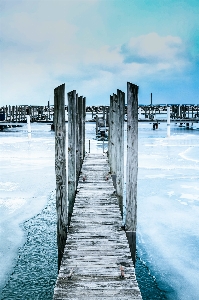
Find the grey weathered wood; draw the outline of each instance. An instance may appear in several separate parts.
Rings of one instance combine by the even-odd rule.
[[[11,119],[13,121],[15,121],[15,106],[12,106],[11,115],[12,116]]]
[[[104,122],[105,120],[105,106],[103,106],[102,109],[103,117]]]
[[[125,233],[121,228],[122,221],[118,205],[117,199],[114,193],[114,188],[109,173],[109,168],[106,157],[101,154],[87,154],[84,161],[78,187],[78,192],[76,196],[75,204],[61,266],[58,276],[54,291],[54,300],[77,299],[111,299],[117,300],[142,299],[142,297],[136,280],[135,271]],[[124,277],[121,277],[121,266],[123,266],[124,272]]]
[[[79,98],[77,93],[76,95],[76,187],[77,187],[80,171],[80,145],[79,140],[80,136],[79,127]]]
[[[108,128],[109,124],[109,107],[106,107],[106,125]]]
[[[127,238],[128,238],[133,260],[135,262],[136,238],[137,214],[137,184],[138,162],[138,86],[128,82],[127,85],[127,151],[126,174],[126,228]]]
[[[86,97],[83,97],[83,125],[82,123],[83,129],[83,159],[84,159],[86,151],[85,150],[85,129],[86,115]]]
[[[55,135],[55,163],[56,185],[56,198],[57,220],[57,234],[58,256],[58,269],[59,269],[62,257],[67,236],[68,219],[67,208],[67,203],[66,170],[65,143],[66,138],[65,115],[65,84],[63,84],[54,89],[54,113]]]
[[[77,186],[76,179],[76,91],[74,90],[67,94],[68,96],[68,216],[69,224],[72,215],[73,207],[75,199],[76,187]]]
[[[112,115],[112,144],[112,161],[111,159],[112,167],[112,174],[117,176],[117,146],[118,138],[117,133],[118,115],[118,99],[116,94],[113,94],[113,98]]]
[[[78,106],[79,122],[79,150],[80,152],[79,151],[80,167],[79,172],[80,172],[83,161],[83,96],[80,96],[78,100]]]
[[[113,113],[113,97],[114,96],[110,95],[110,99],[109,114],[109,126],[108,143],[108,154],[110,169],[111,174],[112,172],[112,149],[113,143],[112,143],[113,127],[113,115],[112,117]]]
[[[125,103],[125,95],[121,90],[117,90],[118,107],[117,108],[117,125],[116,123],[117,129],[117,144],[116,142],[117,151],[116,149],[117,154],[117,158],[116,156],[117,161],[116,170],[116,190],[118,197],[120,207],[122,215],[123,215],[123,199],[124,179],[124,123]]]
[[[98,115],[96,113],[96,137],[98,133]]]
[[[24,105],[23,108],[23,119],[26,120],[26,109]]]

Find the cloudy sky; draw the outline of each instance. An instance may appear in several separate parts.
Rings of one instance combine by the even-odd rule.
[[[65,82],[67,92],[76,89],[79,95],[87,96],[87,105],[109,104],[109,95],[115,92],[118,88],[126,92],[126,83],[129,81],[139,86],[139,104],[150,104],[150,93],[153,92],[153,103],[188,103],[199,104],[199,0],[194,0],[0,0],[0,107],[7,104],[14,105],[26,104],[39,105],[47,105],[48,99],[52,105],[54,88]]]

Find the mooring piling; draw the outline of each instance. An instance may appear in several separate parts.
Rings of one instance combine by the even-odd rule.
[[[170,108],[168,105],[167,110],[167,137],[170,137]]]
[[[76,127],[76,91],[74,90],[67,94],[68,98],[68,217],[69,225],[71,219],[73,207],[75,199],[76,187],[77,185],[76,180]]]
[[[65,145],[66,141],[66,137],[65,114],[65,84],[63,84],[54,89],[54,103],[55,111],[54,115],[55,133],[55,163],[56,185],[56,198],[57,220],[57,234],[58,256],[58,269],[60,268],[62,256],[63,254],[67,236],[68,221],[67,200],[67,188],[66,183],[67,185],[66,177],[67,179],[66,166]]]
[[[83,144],[83,160],[84,158],[86,153],[85,146],[85,130],[86,114],[86,97],[83,97],[83,106],[82,110],[83,108],[82,115],[83,113],[82,128],[83,134],[82,132]]]
[[[71,219],[75,198],[78,182],[79,177],[83,161],[85,154],[85,129],[86,107],[86,97],[81,96],[79,97],[75,90],[68,93],[68,209],[69,209],[68,213],[68,217],[69,225]]]
[[[129,82],[127,84],[127,151],[126,174],[126,224],[125,222],[126,233],[128,240],[131,252],[132,258],[135,265],[136,241],[136,237],[137,215],[137,185],[138,163],[138,91],[139,87],[136,85]]]
[[[123,199],[124,179],[124,122],[125,102],[125,93],[118,89],[117,92],[118,105],[117,108],[117,116],[118,114],[116,128],[117,132],[116,153],[116,191],[118,196],[120,208],[122,214],[123,216]]]

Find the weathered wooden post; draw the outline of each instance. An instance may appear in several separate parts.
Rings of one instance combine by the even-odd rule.
[[[102,106],[102,109],[103,119],[104,127],[106,123],[105,118],[105,106]]]
[[[76,188],[77,184],[76,183],[76,91],[74,90],[67,94],[68,96],[68,220],[70,225],[71,215],[72,217],[72,215],[75,198]]]
[[[116,145],[117,149],[116,150],[117,154],[116,157],[117,161],[116,168],[116,191],[118,196],[119,204],[122,215],[123,217],[123,197],[124,177],[124,122],[125,102],[125,94],[121,90],[117,90],[118,105],[117,110],[117,122],[116,126],[117,134],[117,140]]]
[[[117,149],[118,137],[117,133],[118,123],[118,98],[116,94],[113,94],[113,101],[112,118],[113,123],[112,132],[112,174],[117,176]]]
[[[127,238],[129,243],[132,258],[135,266],[136,241],[137,212],[137,184],[138,162],[138,91],[139,87],[136,85],[128,82],[127,85],[127,152],[126,175],[126,222],[125,226]]]
[[[86,97],[83,97],[83,159],[84,159],[86,151],[85,150],[85,130],[86,116]]]
[[[109,107],[106,107],[106,125],[108,128],[109,124]]]
[[[16,107],[12,106],[11,107],[11,121],[14,121],[14,108]]]
[[[110,167],[110,171],[112,174],[112,145],[113,147],[112,143],[113,127],[113,96],[110,95],[110,99],[109,116],[109,127],[108,144],[108,154]]]
[[[96,137],[98,134],[98,115],[96,113]]]
[[[50,120],[50,99],[48,102],[48,120]]]
[[[55,135],[55,163],[56,185],[56,198],[57,220],[57,234],[58,256],[58,270],[60,267],[61,261],[64,250],[65,243],[66,243],[68,223],[67,204],[66,168],[65,145],[66,134],[65,119],[65,84],[63,84],[54,89],[54,113]]]
[[[167,137],[170,137],[170,108],[171,107],[167,106]]]
[[[79,168],[80,166],[79,173],[80,171],[82,166],[83,160],[83,96],[80,96],[78,100],[78,106],[79,122],[79,152],[80,150],[79,155],[80,164]]]
[[[23,113],[24,114],[23,117],[23,121],[27,120],[26,119],[26,106],[22,107],[24,108]]]
[[[80,103],[79,98],[77,93],[76,96],[76,188],[78,184],[78,182],[80,171],[80,145],[79,141],[80,137],[80,126],[79,122],[80,118],[79,111],[79,101]]]
[[[9,120],[8,119],[8,106],[6,104],[5,109],[5,121]]]

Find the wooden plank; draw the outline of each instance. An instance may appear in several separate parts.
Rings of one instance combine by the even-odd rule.
[[[101,154],[87,154],[83,164],[78,186],[73,213],[59,273],[54,291],[54,300],[63,299],[104,299],[123,299],[142,299],[142,297],[136,280],[135,271],[125,233],[121,228],[122,220],[115,192],[111,178],[107,179],[106,177],[109,172],[109,168],[107,158]],[[124,270],[124,277],[121,276],[121,265]],[[95,189],[91,189],[94,184]]]

